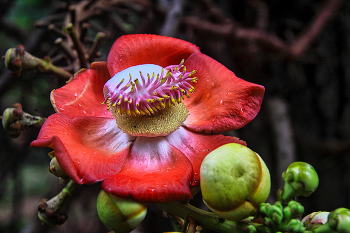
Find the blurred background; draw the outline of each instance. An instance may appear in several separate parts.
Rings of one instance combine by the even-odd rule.
[[[65,54],[57,38],[68,39],[61,29],[71,22],[79,32],[84,48],[89,49],[93,47],[96,34],[102,31],[104,39],[99,51],[92,56],[94,61],[105,60],[112,43],[123,34],[146,33],[170,36],[186,40],[199,46],[201,51],[225,65],[239,77],[265,86],[266,91],[261,110],[255,120],[240,130],[226,133],[238,136],[263,158],[270,170],[272,181],[272,188],[268,202],[274,203],[277,189],[283,186],[281,174],[293,161],[303,161],[312,164],[320,176],[320,186],[310,197],[297,199],[305,206],[305,215],[314,211],[331,211],[339,207],[350,208],[350,18],[350,2],[338,0],[162,0],[155,1],[139,0],[102,0],[80,1],[36,0],[0,0],[0,54],[4,55],[9,48],[22,44],[28,52],[39,58],[49,57],[53,63],[73,73],[77,71],[76,61]],[[69,218],[65,224],[55,227],[42,227],[37,216],[37,205],[42,199],[54,197],[63,187],[48,170],[50,159],[47,155],[49,148],[30,148],[29,143],[35,139],[40,129],[28,129],[15,139],[11,138],[7,132],[0,126],[0,232],[85,232],[108,232],[97,217],[95,203],[100,188],[99,184],[81,187],[68,206]],[[63,85],[66,81],[56,75],[32,71],[24,71],[16,75],[7,70],[2,60],[0,66],[0,112],[16,103],[21,103],[25,112],[45,117],[55,113],[49,100],[50,91]],[[157,232],[170,231],[172,227],[168,219],[163,216],[160,209],[149,205],[147,218],[135,232]],[[196,195],[194,202],[200,205],[201,196]]]

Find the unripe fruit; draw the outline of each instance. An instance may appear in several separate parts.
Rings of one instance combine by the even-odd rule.
[[[120,198],[101,190],[98,196],[97,201],[97,208],[98,216],[105,226],[112,230],[116,233],[124,233],[129,232],[133,230],[142,222],[145,217],[147,213],[147,209],[146,205],[134,201],[130,199],[124,199]]]
[[[242,145],[234,143],[230,143],[222,146],[213,151],[206,156],[202,163],[200,171],[200,182],[203,199],[208,208],[221,217],[229,220],[238,221],[253,215],[259,208],[261,203],[265,202],[270,192],[270,176],[269,171],[264,162],[257,153]]]

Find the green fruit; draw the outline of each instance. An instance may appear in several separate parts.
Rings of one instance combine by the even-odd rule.
[[[123,199],[107,193],[102,189],[98,196],[97,201],[97,208],[98,216],[105,226],[112,230],[116,233],[124,233],[129,232],[133,230],[142,222],[145,217],[147,213],[147,209],[146,205],[134,201],[130,199]]]
[[[226,219],[236,221],[241,220],[252,215],[259,209],[260,205],[268,198],[270,191],[270,176],[269,171],[264,162],[257,153],[242,145],[234,143],[230,143],[220,147],[208,154],[201,165],[200,174],[200,184],[204,202],[213,212]]]

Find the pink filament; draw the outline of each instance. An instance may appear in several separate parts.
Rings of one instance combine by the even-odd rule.
[[[132,80],[131,74],[129,74],[130,78],[127,84],[123,86],[123,80],[116,86],[114,90],[109,92],[106,96],[105,102],[110,110],[114,111],[115,113],[133,115],[150,115],[175,103],[180,103],[184,96],[189,97],[189,93],[193,93],[194,89],[190,82],[196,83],[197,78],[191,76],[197,71],[187,72],[186,68],[183,64],[184,60],[178,65],[172,65],[162,69],[161,74],[149,74],[148,72],[146,78],[140,70],[140,74],[141,82],[137,79]]]

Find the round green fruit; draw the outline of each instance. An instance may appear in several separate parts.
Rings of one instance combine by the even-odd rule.
[[[213,151],[206,156],[202,163],[200,171],[200,183],[203,199],[208,208],[221,217],[229,220],[236,221],[246,218],[254,214],[259,208],[261,203],[265,202],[269,195],[270,191],[270,176],[268,168],[258,154],[246,147],[242,145],[234,143],[230,143],[222,146]]]
[[[142,222],[145,217],[147,213],[147,208],[145,204],[139,203],[134,201],[130,199],[124,199],[120,198],[101,190],[98,196],[97,201],[97,208],[98,216],[105,226],[112,230],[116,233],[125,233],[129,232],[133,230]]]

